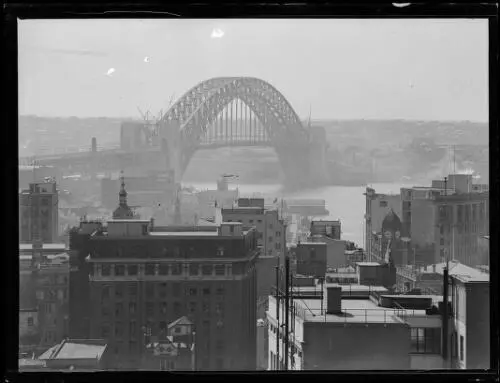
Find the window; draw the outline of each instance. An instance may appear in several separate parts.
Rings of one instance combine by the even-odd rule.
[[[380,201],[379,202],[379,207],[387,207],[387,201],[382,201],[384,200]]]
[[[138,266],[136,265],[128,265],[127,267],[128,275],[134,276],[138,274]]]
[[[154,284],[150,283],[147,283],[146,286],[146,295],[147,299],[153,300],[155,295],[155,288]]]
[[[205,356],[204,356],[202,360],[202,368],[205,369],[209,369],[210,367],[210,361],[209,357]]]
[[[203,288],[203,295],[208,296],[206,295],[210,295],[210,288]]]
[[[167,312],[167,304],[166,302],[162,302],[161,305],[161,309],[160,309],[162,314],[166,314]]]
[[[252,219],[250,219],[249,222],[251,224],[253,224],[254,220]]]
[[[163,331],[167,329],[167,325],[166,321],[160,321],[159,323],[159,327],[160,331]]]
[[[110,333],[110,329],[109,325],[103,325],[101,328],[101,338],[106,339],[108,338]]]
[[[117,338],[121,338],[123,335],[123,326],[122,322],[116,322],[115,327],[115,337]]]
[[[174,315],[177,317],[181,315],[181,306],[180,302],[175,302],[174,305]]]
[[[262,223],[262,219],[258,219],[257,221],[258,223]]]
[[[276,237],[281,237],[281,232],[279,231],[276,232]]]
[[[123,297],[123,285],[120,284],[116,284],[115,287],[115,297],[118,299],[122,299]]]
[[[132,296],[136,296],[137,294],[137,286],[136,284],[133,284],[129,285],[129,295]]]
[[[221,328],[222,330],[224,326],[224,322],[223,321],[219,319],[216,324],[217,329],[221,330]]]
[[[110,311],[109,307],[105,305],[101,307],[101,315],[104,317],[106,317],[110,315]]]
[[[125,274],[125,265],[115,265],[115,275],[118,276],[124,276]]]
[[[224,304],[222,302],[218,302],[216,305],[216,312],[221,315],[223,315],[224,311]]]
[[[134,321],[130,321],[129,324],[129,336],[130,338],[134,338],[136,335],[136,322]],[[131,347],[132,349],[132,344]]]
[[[101,268],[101,272],[102,276],[110,276],[111,274],[111,266],[109,265],[102,265]]]
[[[188,295],[192,296],[196,296],[197,294],[197,289],[195,288],[189,288],[188,291]]]
[[[224,287],[218,287],[216,290],[216,294],[219,295],[223,295],[225,294],[225,290]]]
[[[145,265],[145,275],[147,275],[151,276],[155,275],[155,265],[150,263],[149,263]]]
[[[202,275],[212,275],[213,267],[212,265],[203,265],[202,268]]]
[[[440,352],[441,333],[439,328],[411,328],[411,352],[414,353],[439,354]]]
[[[181,275],[182,271],[181,266],[180,264],[173,264],[172,267],[172,275]]]
[[[129,313],[131,314],[135,314],[136,310],[136,303],[134,302],[130,302],[129,305]]]
[[[119,302],[121,303],[116,303],[115,308],[115,316],[117,317],[121,317],[123,314],[123,309],[124,311],[123,304],[123,303]]]
[[[175,297],[179,297],[180,295],[180,284],[178,283],[174,283],[173,286],[173,294]]]
[[[28,327],[30,327],[34,326],[34,321],[33,317],[28,317],[27,319],[27,323]]]
[[[452,334],[451,339],[451,354],[452,358],[456,358],[458,353],[458,348],[457,333],[455,330]]]
[[[202,309],[203,313],[207,314],[208,312],[209,314],[210,308],[210,304],[208,302],[204,301],[203,303],[202,301]]]
[[[217,340],[216,343],[216,350],[219,352],[224,352],[225,348],[225,344],[223,340]]]
[[[147,302],[146,305],[146,315],[150,317],[153,316],[154,316],[154,303],[152,302]]]
[[[159,267],[159,275],[168,275],[168,265],[166,264],[160,264]]]
[[[460,335],[460,351],[459,349],[460,357],[460,361],[464,361],[464,336]]]
[[[165,298],[167,295],[167,284],[165,283],[161,283],[159,287],[159,295],[161,298]]]
[[[222,358],[217,358],[216,361],[216,369],[218,370],[222,370],[224,367],[224,359]]]
[[[225,275],[225,265],[215,265],[215,274],[218,275]]]
[[[268,237],[268,242],[272,242],[273,241],[273,237],[271,236]]]
[[[192,314],[196,312],[197,305],[196,302],[190,302],[189,305],[189,310],[191,314],[192,312]]]
[[[105,300],[109,299],[110,295],[110,286],[103,286],[102,290],[101,291],[101,300]],[[52,291],[49,291],[49,298],[50,296],[50,292]]]
[[[194,263],[193,263],[189,265],[189,275],[195,276],[199,274],[199,265]]]

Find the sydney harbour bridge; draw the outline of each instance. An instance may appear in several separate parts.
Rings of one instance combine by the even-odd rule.
[[[172,181],[180,182],[196,150],[232,146],[265,146],[274,148],[280,162],[285,178],[285,184],[297,187],[328,182],[328,172],[326,168],[326,157],[327,143],[324,129],[320,127],[312,127],[302,122],[288,101],[278,90],[268,83],[257,78],[245,77],[218,77],[201,82],[189,90],[172,105],[164,115],[154,122],[144,121],[124,121],[121,126],[120,148],[99,150],[95,143],[85,152],[38,156],[36,160],[41,165],[53,165],[67,172],[96,173],[106,171],[149,169],[168,173],[173,177]]]

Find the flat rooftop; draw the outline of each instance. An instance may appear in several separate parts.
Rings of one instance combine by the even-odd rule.
[[[473,282],[489,282],[489,274],[486,273],[479,270],[457,262],[449,262],[449,275],[456,278],[462,282],[466,283]],[[435,264],[435,269],[437,274],[443,275],[443,270],[446,265],[445,263]],[[433,265],[426,267],[426,272],[429,273],[435,272],[433,270]]]
[[[360,266],[380,266],[380,263],[376,262],[357,262],[356,264]]]
[[[218,231],[189,231],[183,232],[177,231],[167,232],[169,231],[164,231],[162,232],[150,232],[149,235],[155,237],[173,237],[177,236],[188,237],[195,237],[202,236],[211,237],[215,237],[219,236],[219,235]]]
[[[62,343],[50,348],[39,357],[39,360],[70,359],[100,359],[102,356],[107,346],[103,341],[95,340],[64,340]]]
[[[403,320],[397,314],[410,313],[414,315],[426,315],[426,310],[404,310],[379,307],[371,299],[342,299],[342,312],[338,314],[326,314],[326,304],[323,304],[323,313],[321,313],[322,303],[320,299],[302,299],[293,301],[300,307],[306,322],[341,323],[383,323],[392,324],[403,323]]]
[[[54,250],[58,250],[56,251],[62,250],[66,250],[66,244],[62,243],[57,243],[45,244],[45,242],[42,246],[42,249],[47,251]],[[33,244],[29,243],[21,243],[23,244],[19,244],[19,249],[22,251],[28,251],[33,249]]]

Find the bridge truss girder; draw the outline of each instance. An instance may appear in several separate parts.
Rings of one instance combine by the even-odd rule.
[[[294,163],[298,169],[297,161],[304,161],[304,156],[299,153],[308,149],[310,139],[308,131],[304,128],[299,118],[289,103],[281,93],[268,83],[259,79],[246,77],[229,77],[227,78],[215,78],[198,84],[183,95],[167,112],[163,117],[162,121],[178,120],[180,127],[180,168],[181,174],[185,171],[192,156],[199,147],[208,128],[218,117],[221,112],[232,102],[239,99],[251,110],[266,130],[270,141],[270,146],[275,148],[284,170]],[[295,153],[294,159],[286,154],[287,152]]]

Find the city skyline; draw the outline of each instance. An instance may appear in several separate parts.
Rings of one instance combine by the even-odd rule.
[[[273,84],[288,100],[301,118],[307,118],[311,107],[313,119],[383,119],[488,121],[488,22],[479,20],[181,20],[97,20],[19,21],[19,109],[21,114],[33,114],[41,116],[112,117],[138,117],[137,107],[156,113],[167,110],[171,97],[175,100],[196,84],[209,78],[223,76],[241,76],[258,77]],[[46,97],[47,89],[52,89],[50,97]],[[332,46],[332,51],[325,50],[325,46]]]

